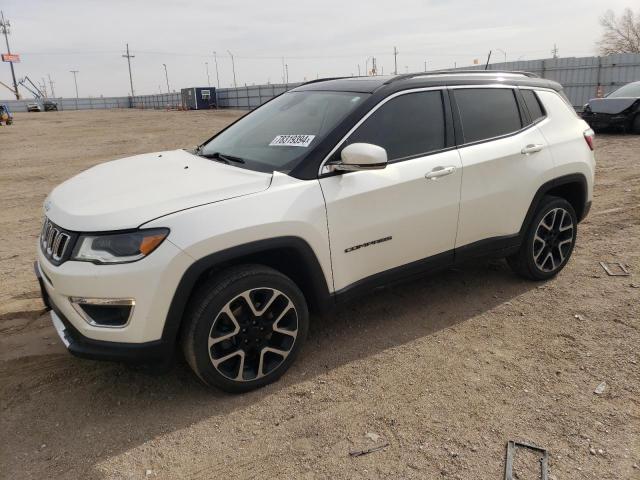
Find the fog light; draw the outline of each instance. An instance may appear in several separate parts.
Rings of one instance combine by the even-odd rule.
[[[135,304],[135,299],[106,299],[75,297],[70,297],[71,304],[77,313],[89,324],[94,326],[112,328],[121,328],[127,325],[132,315]]]

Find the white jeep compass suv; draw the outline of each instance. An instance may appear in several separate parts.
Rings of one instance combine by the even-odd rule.
[[[70,352],[80,357],[162,364],[169,361],[180,345],[189,364],[204,382],[229,391],[247,391],[278,379],[293,362],[307,335],[310,309],[319,309],[407,276],[447,266],[478,255],[504,256],[516,272],[535,281],[554,277],[568,262],[575,244],[577,225],[590,209],[594,177],[593,133],[567,102],[559,84],[522,72],[444,72],[384,77],[348,78],[313,81],[287,92],[252,111],[192,151],[178,150],[141,155],[97,165],[56,187],[44,203],[45,217],[37,252],[36,272],[55,327]]]

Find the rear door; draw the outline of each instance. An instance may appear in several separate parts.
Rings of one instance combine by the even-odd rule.
[[[335,289],[339,291],[365,278],[439,254],[439,260],[446,262],[451,261],[456,232],[461,178],[460,159],[445,121],[448,110],[443,93],[440,89],[400,94],[387,100],[370,114],[337,149],[335,158],[339,159],[340,150],[350,143],[363,142],[385,147],[390,163],[382,170],[352,172],[323,177],[320,181],[326,203]]]
[[[462,130],[462,144],[459,148],[463,169],[459,223],[456,248],[469,245],[486,239],[505,239],[518,233],[535,194],[553,168],[552,159],[546,140],[530,119],[518,97],[517,88],[501,87],[452,87],[450,91]]]

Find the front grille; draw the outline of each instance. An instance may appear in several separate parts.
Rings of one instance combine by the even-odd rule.
[[[56,225],[46,217],[40,236],[40,244],[43,254],[54,264],[58,265],[67,259],[70,255],[75,237],[73,233],[63,229]]]

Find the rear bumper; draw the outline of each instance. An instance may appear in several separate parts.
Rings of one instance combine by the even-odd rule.
[[[81,334],[65,316],[52,300],[46,289],[38,263],[34,262],[35,274],[40,286],[43,303],[49,309],[53,325],[62,341],[71,354],[81,358],[142,364],[155,363],[164,363],[173,357],[174,345],[161,340],[142,343],[125,343],[91,339]]]

